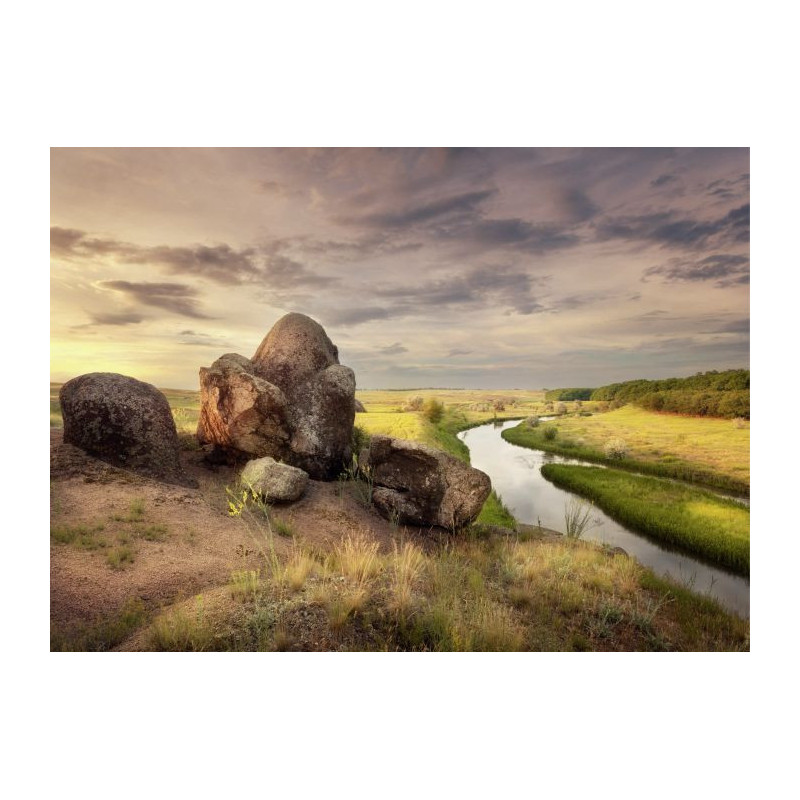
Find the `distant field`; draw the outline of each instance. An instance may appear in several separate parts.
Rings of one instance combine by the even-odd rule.
[[[583,438],[588,445],[602,449],[610,439],[620,438],[625,441],[632,457],[646,461],[666,463],[681,461],[705,466],[724,475],[750,483],[750,422],[736,423],[732,420],[703,417],[691,417],[651,412],[632,406],[626,406],[614,411],[589,417],[569,417],[558,420],[558,426],[563,433],[574,438]]]
[[[612,463],[625,468],[639,468],[652,474],[685,479],[742,492],[748,492],[750,479],[749,422],[700,417],[690,417],[651,412],[631,406],[626,406],[614,411],[585,417],[577,416],[564,417],[533,429],[527,429],[523,426],[503,433],[503,437],[513,443],[605,463]],[[604,447],[613,439],[621,439],[627,448],[627,457],[618,462],[605,458]],[[545,440],[545,429],[554,425],[558,432],[554,439]]]

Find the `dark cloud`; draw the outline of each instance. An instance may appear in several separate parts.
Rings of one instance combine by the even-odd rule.
[[[399,304],[407,313],[414,313],[419,309],[433,307],[498,305],[525,315],[544,309],[533,295],[534,285],[543,281],[515,268],[483,266],[468,270],[462,274],[455,274],[436,280],[413,285],[402,285],[375,290],[377,295]]]
[[[263,273],[263,279],[270,288],[277,290],[288,290],[303,287],[322,287],[338,282],[337,278],[322,276],[309,269],[299,262],[291,258],[279,254],[270,256],[267,260]]]
[[[87,312],[90,317],[92,325],[102,326],[106,325],[111,326],[122,326],[141,323],[146,318],[141,314],[134,311],[126,311],[122,312]]]
[[[225,243],[211,247],[202,245],[187,247],[160,246],[140,249],[136,255],[128,253],[123,259],[130,263],[150,263],[163,268],[168,274],[182,274],[205,278],[220,284],[234,285],[257,278],[260,271],[254,262],[255,251],[251,249],[237,251]]]
[[[530,253],[542,253],[574,246],[580,242],[580,237],[559,226],[543,224],[534,224],[519,218],[508,218],[506,219],[488,219],[477,223],[466,230],[449,232],[451,236],[466,237],[474,243],[486,248],[511,248]]]
[[[179,342],[181,345],[213,347],[222,349],[226,349],[232,346],[227,340],[191,330],[185,330],[180,332],[180,338]]]
[[[356,306],[354,307],[342,307],[323,309],[318,312],[320,316],[326,324],[335,325],[340,325],[345,327],[352,326],[375,320],[387,319],[397,314],[387,307],[381,306]]]
[[[206,279],[222,285],[239,285],[245,283],[260,283],[266,287],[280,291],[305,286],[325,286],[337,280],[314,273],[301,263],[282,254],[282,250],[290,245],[291,240],[279,240],[259,248],[252,247],[238,250],[224,243],[213,246],[197,245],[182,247],[162,246],[142,247],[119,241],[94,238],[82,231],[52,227],[51,232],[51,250],[56,254],[72,257],[108,256],[129,264],[151,264],[172,275],[184,275]]]
[[[566,191],[562,199],[562,206],[568,218],[575,223],[587,221],[596,215],[600,211],[599,207],[592,202],[585,192],[579,189],[575,188]]]
[[[143,282],[137,283],[121,280],[99,282],[98,287],[120,292],[144,305],[160,308],[179,315],[200,319],[207,319],[211,318],[198,309],[197,290],[184,284]]]
[[[446,217],[451,217],[464,214],[471,215],[479,205],[495,194],[495,190],[488,189],[479,191],[460,194],[443,198],[439,200],[418,205],[406,207],[400,210],[392,210],[372,213],[354,217],[339,217],[337,221],[347,224],[359,224],[381,228],[403,228],[422,223],[426,223]]]
[[[664,264],[651,267],[643,273],[642,280],[646,282],[649,277],[660,277],[666,283],[685,282],[699,282],[714,281],[716,286],[723,287],[749,283],[749,257],[742,255],[716,254],[699,259],[687,258],[673,258]]]
[[[404,347],[400,342],[396,342],[388,347],[379,348],[379,352],[383,355],[396,355],[408,352],[408,348]]]
[[[670,174],[662,174],[650,182],[650,186],[656,188],[672,183],[678,182],[677,176]]]
[[[728,323],[715,331],[717,333],[736,333],[749,334],[750,330],[750,320],[747,318],[742,318]]]
[[[696,248],[714,242],[718,244],[749,242],[749,203],[728,212],[725,216],[715,220],[703,221],[688,219],[676,219],[674,212],[666,212],[637,216],[607,219],[596,226],[599,240],[620,239],[650,242],[666,247]]]

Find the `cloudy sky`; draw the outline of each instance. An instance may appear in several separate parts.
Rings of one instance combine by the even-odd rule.
[[[274,322],[289,310],[308,314],[323,324],[362,388],[464,387],[525,388],[596,385],[629,378],[689,375],[701,370],[749,367],[749,151],[745,149],[55,149],[51,150],[51,381],[94,371],[121,372],[168,388],[198,388],[197,370],[228,351],[251,356]]]

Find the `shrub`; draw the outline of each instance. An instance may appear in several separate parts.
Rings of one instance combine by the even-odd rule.
[[[558,402],[555,407],[555,413],[559,415],[563,415],[567,413],[567,406],[562,402]]]
[[[628,447],[625,441],[620,438],[613,438],[606,442],[604,449],[605,454],[608,458],[617,459],[624,459],[628,454]]]
[[[545,440],[550,441],[554,440],[556,438],[558,431],[554,426],[548,426],[543,429],[543,433]]]
[[[531,416],[526,419],[525,424],[530,428],[535,428],[539,426],[540,420],[538,416]]]
[[[492,407],[494,411],[504,411],[506,406],[505,407],[505,402],[501,399],[496,399],[492,401]]]
[[[358,456],[363,448],[369,446],[370,438],[371,438],[368,432],[360,425],[354,425],[352,435],[351,443],[352,453]]]
[[[409,411],[418,411],[422,409],[424,401],[421,396],[417,395],[410,398],[406,401],[404,408]]]
[[[441,420],[444,412],[444,404],[434,398],[429,398],[423,405],[422,413],[425,418],[432,423],[436,423]]]

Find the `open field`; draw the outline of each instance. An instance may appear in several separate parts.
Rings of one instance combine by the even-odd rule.
[[[662,479],[636,475],[612,469],[558,464],[549,464],[542,467],[542,475],[558,486],[586,497],[619,522],[660,542],[677,547],[742,575],[750,576],[750,509],[733,500],[724,500],[708,492]]]
[[[645,411],[630,405],[615,410],[590,416],[565,416],[532,429],[524,425],[503,433],[503,437],[512,443],[661,476],[687,480],[737,492],[749,494],[749,422],[682,416]],[[604,450],[612,440],[622,440],[627,451],[625,457],[609,457]],[[547,427],[557,428],[557,436],[547,440]]]

